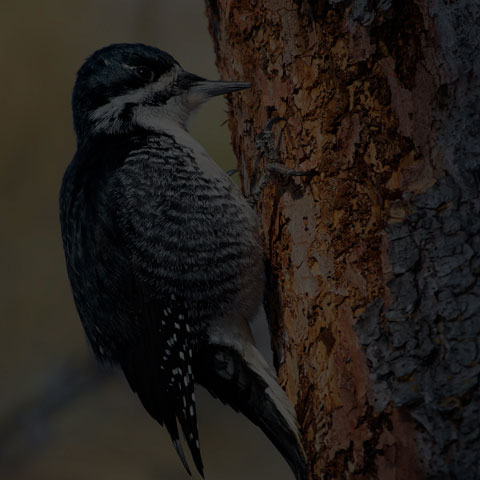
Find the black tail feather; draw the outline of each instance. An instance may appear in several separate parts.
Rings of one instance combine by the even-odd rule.
[[[248,345],[241,355],[235,348],[230,346],[208,345],[199,356],[203,363],[196,363],[195,375],[196,381],[206,388],[212,395],[242,413],[262,430],[279,451],[288,463],[294,473],[297,480],[306,480],[306,459],[298,428],[294,411],[285,393],[281,388],[273,374],[261,355],[253,345]]]
[[[189,475],[191,476],[191,472],[183,450],[183,448],[180,441],[178,437],[178,431],[177,433],[177,438],[175,438],[171,435],[173,443],[178,455],[179,456],[184,467]]]

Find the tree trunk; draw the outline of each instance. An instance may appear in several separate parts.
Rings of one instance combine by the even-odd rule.
[[[269,316],[280,379],[297,411],[309,460],[309,479],[361,479],[480,478],[480,234],[480,53],[480,5],[474,0],[452,2],[445,0],[309,0],[207,0],[207,10],[221,74],[226,79],[252,81],[252,89],[230,99],[230,126],[247,193],[256,154],[255,137],[273,115],[287,118],[279,154],[286,166],[312,174],[269,183],[257,205],[263,229],[267,262]],[[273,128],[278,139],[281,123]]]

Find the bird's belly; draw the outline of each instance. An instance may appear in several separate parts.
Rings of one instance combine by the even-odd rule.
[[[147,282],[154,285],[156,291],[159,295],[166,294],[183,298],[197,318],[214,315],[222,316],[234,306],[252,296],[252,288],[261,292],[262,274],[262,250],[259,243],[256,221],[253,213],[242,199],[223,190],[206,192],[201,189],[193,192],[179,203],[175,200],[164,195],[163,201],[159,202],[155,215],[147,211],[144,217],[145,228],[151,231],[150,244],[137,253],[135,263],[142,266],[142,275]]]
[[[247,297],[253,288],[261,293],[263,278],[263,250],[260,244],[256,216],[237,187],[221,169],[199,147],[181,146],[178,142],[169,146],[168,151],[160,148],[160,140],[152,140],[148,145],[132,152],[122,169],[121,190],[125,196],[123,203],[125,211],[122,217],[128,219],[128,224],[124,225],[126,237],[133,237],[141,232],[142,242],[135,241],[131,242],[131,252],[137,275],[153,289],[155,295],[161,296],[170,295],[184,299],[190,309],[199,317],[223,314]]]

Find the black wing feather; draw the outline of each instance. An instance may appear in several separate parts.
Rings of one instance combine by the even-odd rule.
[[[165,298],[161,301],[149,299],[144,302],[144,330],[138,342],[131,344],[121,364],[131,388],[136,392],[149,414],[167,428],[178,454],[188,473],[190,472],[179,437],[177,418],[198,470],[203,477],[203,464],[199,448],[192,364],[193,346],[192,331],[188,323],[185,308],[183,302]]]
[[[120,364],[132,389],[136,392],[149,414],[167,428],[180,458],[186,469],[190,473],[180,440],[177,424],[178,419],[198,470],[203,476],[203,465],[199,449],[192,367],[192,350],[194,346],[191,327],[188,323],[188,309],[180,295],[168,289],[164,278],[160,281],[162,266],[151,232],[162,228],[164,212],[157,188],[151,183],[152,173],[148,160],[133,167],[128,161],[132,151],[143,143],[144,139],[119,138],[111,139],[99,136],[93,143],[81,145],[65,175],[60,197],[62,230],[68,271],[76,304],[88,337],[98,358]]]

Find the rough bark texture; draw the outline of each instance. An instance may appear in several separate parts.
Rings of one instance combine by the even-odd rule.
[[[256,154],[255,137],[272,115],[288,118],[280,151],[282,161],[294,169],[317,172],[314,176],[269,184],[257,208],[263,223],[268,270],[270,318],[280,377],[297,410],[310,462],[310,479],[361,479],[480,478],[480,193],[480,54],[480,5],[474,0],[382,0],[309,0],[207,0],[207,13],[223,78],[252,81],[251,91],[231,98],[230,123],[234,147],[240,161],[246,191]]]

